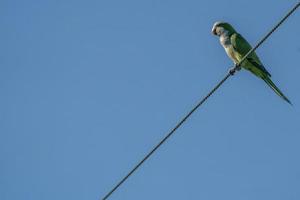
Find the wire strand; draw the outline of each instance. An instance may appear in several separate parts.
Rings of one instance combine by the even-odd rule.
[[[300,1],[274,26],[274,28],[270,31],[269,31],[267,35],[256,44],[242,59],[234,68],[234,72],[228,72],[226,76],[198,103],[193,108],[189,113],[185,115],[180,122],[178,122],[176,126],[158,143],[141,161],[133,167],[133,169],[121,180],[101,199],[105,200],[114,192],[132,175],[149,157],[177,130],[194,112],[212,95],[228,78],[234,74],[234,73],[245,59],[254,51],[272,34],[289,16],[300,6]]]
[[[243,61],[245,61],[247,57],[259,47],[271,34],[275,32],[278,27],[295,11],[300,5],[300,0],[283,18],[270,30],[272,31],[270,31],[255,45],[242,59],[236,66],[237,67],[239,67]]]
[[[208,95],[203,98],[187,115],[166,135],[150,152],[132,169],[115,187],[102,199],[105,200],[122,184],[122,183],[126,181],[126,179],[130,176],[147,160],[163,143],[180,127],[193,113],[220,87],[220,86],[232,75],[228,73],[212,90],[208,93]]]

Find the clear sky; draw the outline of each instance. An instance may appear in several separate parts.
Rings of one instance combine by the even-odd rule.
[[[217,38],[211,34],[212,24],[218,20],[228,21],[253,45],[298,1],[269,1],[253,0],[249,1],[233,0],[212,1],[184,0],[48,0],[1,0],[0,5],[0,57],[0,200],[79,200],[100,199],[195,105],[227,72],[232,63],[226,55]],[[244,71],[231,78],[154,154],[111,198],[115,200],[155,199],[190,200],[267,200],[300,200],[300,91],[299,67],[300,49],[300,9],[286,21],[257,51],[265,66],[272,75],[272,79],[295,105],[291,106],[278,97],[263,81]]]

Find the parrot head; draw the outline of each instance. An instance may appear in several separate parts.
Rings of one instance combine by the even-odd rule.
[[[236,32],[234,28],[228,23],[226,22],[217,22],[215,23],[214,24],[212,30],[212,34],[219,36],[224,35],[222,34],[227,33],[231,34]]]

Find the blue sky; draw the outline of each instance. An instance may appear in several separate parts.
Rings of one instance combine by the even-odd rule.
[[[214,22],[218,20],[228,21],[253,45],[297,2],[288,1],[266,1],[254,0],[250,1],[230,0],[215,1],[141,0],[39,1],[1,0],[0,5],[1,46],[0,89],[0,200],[31,200],[98,199],[104,196],[196,103],[202,97],[225,75],[232,64],[216,38],[210,32]],[[263,200],[300,199],[300,162],[299,157],[300,123],[300,70],[298,62],[300,55],[300,10],[287,20],[288,21],[261,46],[257,52],[277,85],[291,100],[295,106],[290,106],[273,93],[263,82],[246,71],[242,71],[230,79],[168,141],[110,198],[115,200],[152,199]]]

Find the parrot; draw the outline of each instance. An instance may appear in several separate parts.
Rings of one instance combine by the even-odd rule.
[[[260,78],[279,96],[287,102],[292,105],[291,101],[287,98],[273,82],[271,79],[271,75],[266,69],[263,65],[259,58],[254,51],[241,63],[239,63],[242,59],[252,48],[251,46],[243,36],[236,31],[233,26],[226,22],[219,21],[214,23],[212,30],[212,34],[218,36],[221,44],[225,50],[229,58],[233,61],[235,65],[240,64],[240,66],[235,69],[239,70],[242,68],[248,70],[256,76]],[[232,68],[230,71],[231,75],[236,71]]]

